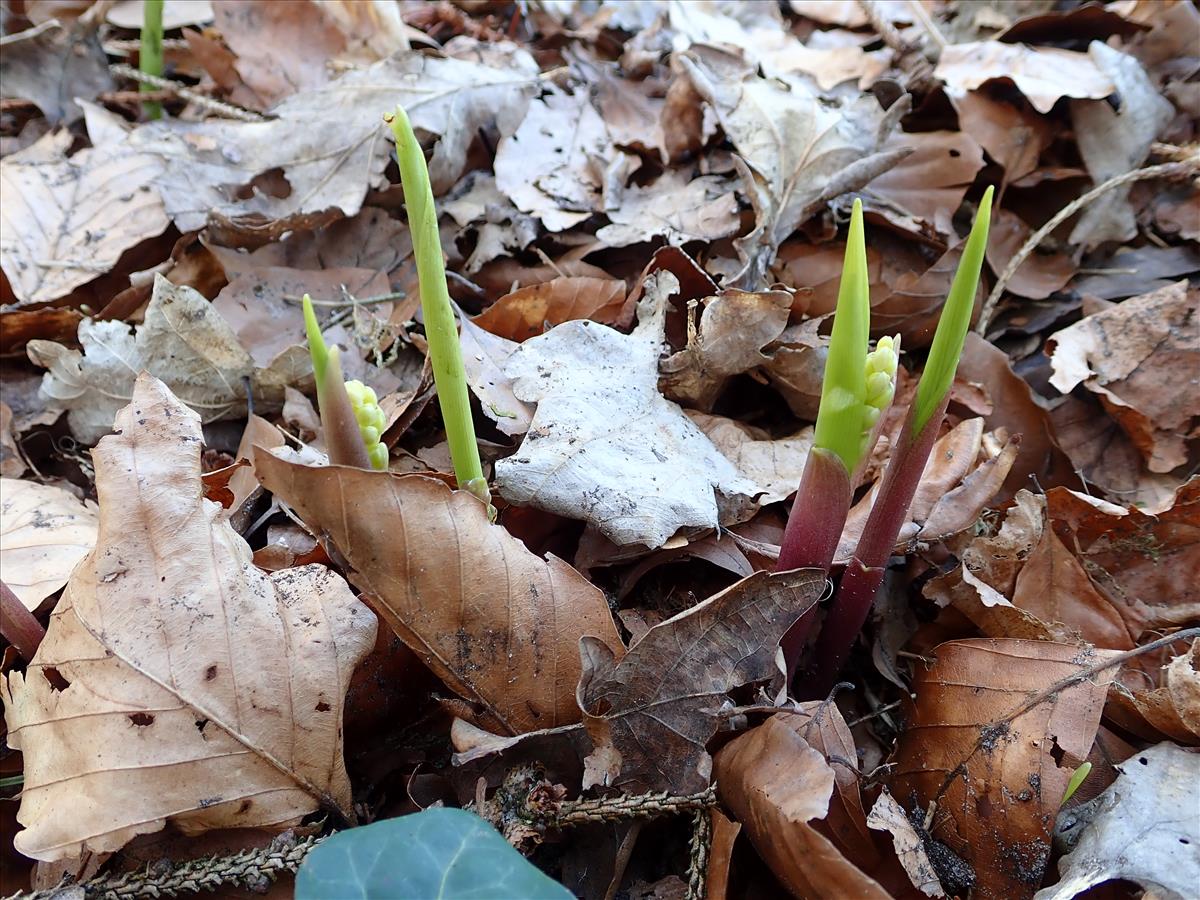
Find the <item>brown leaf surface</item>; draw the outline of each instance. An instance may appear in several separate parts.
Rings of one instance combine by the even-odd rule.
[[[944,81],[947,94],[952,98],[957,98],[993,79],[1011,79],[1039,113],[1048,113],[1057,101],[1063,97],[1101,100],[1114,92],[1115,86],[1087,54],[1050,47],[1038,47],[989,41],[950,44],[940,56],[934,75]]]
[[[981,898],[1029,898],[1041,884],[1050,853],[1050,839],[1055,817],[1071,773],[1087,757],[1095,736],[1111,672],[1102,672],[1062,688],[1058,683],[1102,662],[1103,656],[1094,650],[1044,641],[971,639],[944,643],[935,648],[936,663],[918,670],[914,688],[917,697],[909,712],[909,725],[899,740],[890,790],[905,805],[925,811],[931,801],[937,802],[930,832],[975,869],[975,896]]]
[[[474,323],[497,335],[518,343],[542,333],[549,327],[571,320],[587,319],[614,325],[625,302],[625,285],[623,281],[582,276],[564,276],[545,282],[520,288],[502,297],[473,319]]]
[[[1121,724],[1135,733],[1153,740],[1159,734],[1185,745],[1200,746],[1200,639],[1184,653],[1174,658],[1163,668],[1159,686],[1151,689],[1131,690],[1118,684],[1110,694],[1110,703],[1120,709],[1125,708],[1135,719],[1140,718],[1149,729],[1121,717]]]
[[[692,608],[650,629],[622,658],[617,658],[610,646],[591,636],[582,638],[579,647],[583,668],[578,687],[578,702],[595,748],[587,761],[584,788],[597,784],[631,793],[664,790],[685,794],[702,790],[711,782],[712,762],[704,746],[718,730],[721,703],[732,688],[779,676],[777,654],[782,634],[818,600],[825,587],[825,575],[818,570],[798,570],[781,573],[757,572]]]
[[[884,145],[885,150],[909,148],[914,151],[895,165],[873,179],[868,186],[869,192],[913,217],[931,233],[943,235],[953,235],[951,219],[984,162],[982,147],[966,132],[934,131],[918,133],[893,133]]]
[[[715,767],[719,797],[745,829],[757,849],[774,874],[795,897],[829,897],[850,895],[873,900],[888,900],[892,895],[844,856],[835,843],[817,826],[827,816],[836,780],[834,771],[822,753],[809,744],[783,715],[777,715],[725,746],[716,756]]]
[[[1127,301],[1094,314],[1052,336],[1046,345],[1055,372],[1049,382],[1065,394],[1081,383],[1097,396],[1144,456],[1151,473],[1167,473],[1186,462],[1195,436],[1200,430],[1200,394],[1193,380],[1200,367],[1200,343],[1197,339],[1197,317],[1200,312],[1200,292],[1182,282]]]
[[[503,371],[518,344],[492,333],[459,311],[460,337],[467,383],[480,402],[481,409],[502,433],[512,436],[525,434],[529,429],[533,416],[533,408],[515,396],[512,379]]]
[[[1044,299],[1065,286],[1076,273],[1078,266],[1071,258],[1061,253],[1045,254],[1032,252],[1017,269],[1006,284],[1006,290],[1022,297],[1034,299]],[[996,273],[1002,272],[1034,231],[1015,214],[1007,210],[998,209],[993,212],[986,254],[989,266]]]
[[[10,744],[25,753],[25,781],[16,847],[34,859],[57,860],[86,850],[115,851],[136,835],[160,830],[169,822],[190,834],[218,828],[284,825],[324,806],[352,819],[350,788],[341,755],[342,703],[353,668],[375,642],[376,621],[338,575],[316,566],[266,576],[252,565],[249,548],[224,521],[220,507],[201,498],[199,419],[154,378],[142,375],[132,403],[120,413],[117,432],[94,450],[101,514],[97,547],[77,569],[52,619],[46,638],[25,674],[11,673],[2,686]]]
[[[1005,169],[1005,179],[1009,182],[1016,181],[1036,170],[1041,153],[1053,140],[1053,127],[1049,120],[1038,114],[1026,104],[998,98],[983,90],[973,90],[953,99],[961,129],[972,136],[992,158]]]
[[[5,582],[31,611],[36,611],[43,601],[64,586],[76,564],[90,552],[96,543],[97,517],[95,504],[81,500],[64,488],[4,476],[0,481],[0,567]]]
[[[19,304],[50,302],[109,271],[127,249],[164,231],[169,223],[155,183],[164,168],[159,158],[118,143],[101,143],[67,156],[74,139],[70,131],[51,132],[31,146],[0,161],[0,191],[6,197],[0,215],[0,262]]]
[[[891,836],[895,852],[914,886],[929,897],[946,897],[945,893],[927,853],[924,844],[904,810],[884,787],[866,819],[869,828],[888,832]]]
[[[404,476],[335,466],[316,468],[286,462],[260,450],[255,455],[255,465],[263,484],[336,547],[355,570],[354,582],[374,598],[375,609],[447,686],[466,699],[480,704],[501,727],[514,734],[579,721],[574,692],[580,676],[578,642],[585,635],[613,655],[623,650],[602,592],[558,558],[540,559],[500,526],[490,524],[482,504],[468,493],[451,491],[442,481],[422,476]]]

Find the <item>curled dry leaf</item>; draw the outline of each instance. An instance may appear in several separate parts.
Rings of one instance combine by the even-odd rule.
[[[1041,883],[1049,857],[1052,826],[1072,771],[1087,758],[1098,728],[1110,674],[1099,670],[1077,681],[1068,681],[1103,663],[1104,651],[1045,641],[971,639],[940,644],[934,651],[936,662],[917,671],[914,687],[916,699],[909,709],[909,724],[897,746],[891,792],[908,808],[926,812],[934,804],[930,833],[973,868],[974,896],[982,898],[1030,898]],[[941,879],[949,893],[969,887]]]
[[[1072,258],[1061,253],[1045,254],[1032,252],[1017,269],[1006,284],[1007,292],[1031,299],[1044,299],[1064,287],[1076,273],[1078,267]],[[1032,229],[1015,214],[1005,209],[996,209],[993,213],[986,253],[988,264],[994,272],[1002,272],[1032,234]]]
[[[777,715],[725,746],[716,756],[715,767],[719,798],[746,830],[756,848],[776,876],[795,897],[829,897],[850,895],[873,900],[886,900],[892,894],[848,859],[822,826],[829,811],[835,784],[835,772],[823,754],[807,742],[789,716]]]
[[[260,409],[278,408],[283,399],[284,386],[312,373],[306,348],[297,345],[275,358],[270,368],[257,368],[229,326],[203,296],[190,287],[174,285],[158,274],[142,325],[131,335],[125,322],[85,320],[78,328],[83,353],[52,341],[31,341],[27,350],[31,360],[48,369],[40,391],[51,407],[67,411],[73,435],[83,443],[92,444],[111,427],[115,413],[131,399],[137,373],[144,370],[160,378],[207,422],[244,415],[248,387]]]
[[[778,338],[787,324],[793,301],[791,292],[779,290],[752,292],[728,289],[701,302],[702,311],[696,324],[689,309],[688,341],[685,348],[661,361],[659,368],[663,376],[661,384],[664,393],[677,402],[705,412],[710,411],[729,379],[769,361],[761,349]]]
[[[764,505],[783,500],[795,493],[813,442],[814,426],[807,426],[794,434],[773,440],[760,429],[754,429],[735,420],[701,413],[691,413],[691,418],[733,464],[740,474],[754,483],[757,488],[757,503]]]
[[[910,351],[925,348],[932,343],[934,332],[965,246],[963,241],[950,248],[928,268],[923,271],[912,270],[901,273],[890,281],[890,291],[877,301],[873,297],[871,315],[871,333],[873,337],[900,333],[903,349]],[[977,309],[983,294],[984,286],[982,279],[977,291],[976,304]]]
[[[95,30],[78,23],[68,28],[55,19],[50,19],[17,34],[6,34],[3,40],[3,58],[0,62],[0,80],[4,97],[26,99],[36,104],[51,125],[71,125],[84,115],[74,97],[89,98],[113,88],[113,79],[108,70],[108,61]]]
[[[868,183],[868,192],[912,217],[928,234],[953,235],[951,219],[984,163],[982,147],[966,132],[935,131],[915,133],[893,133],[884,145],[885,150],[911,149],[912,153]]]
[[[564,276],[518,289],[500,298],[472,321],[494,334],[518,343],[542,333],[548,328],[567,321],[585,319],[611,324],[615,323],[625,302],[625,283],[616,279],[603,279],[587,276]]]
[[[884,787],[865,821],[870,828],[889,832],[896,854],[914,886],[927,896],[938,898],[947,896],[926,851],[924,844],[905,811]]]
[[[1163,735],[1184,745],[1200,746],[1200,641],[1195,641],[1187,652],[1176,657],[1163,667],[1158,686],[1148,690],[1143,688],[1131,690],[1127,685],[1115,685],[1110,695],[1109,716],[1133,732],[1153,739],[1156,735]],[[1144,678],[1138,678],[1134,684],[1144,684]]]
[[[730,179],[713,175],[706,175],[692,178],[686,170],[670,170],[651,184],[644,186],[635,185],[622,190],[619,204],[611,204],[606,213],[612,223],[597,230],[596,237],[609,246],[622,247],[663,237],[671,245],[678,246],[690,241],[716,241],[736,234],[741,224],[737,199],[734,191],[735,183]]]
[[[515,342],[484,329],[459,310],[458,317],[460,324],[459,338],[462,350],[466,381],[480,403],[480,408],[502,433],[512,436],[525,434],[529,429],[533,416],[533,409],[514,395],[513,381],[504,371],[509,359],[518,346]]]
[[[79,500],[75,495],[63,488],[5,477],[0,479],[0,567],[5,582],[30,611],[36,611],[42,602],[65,585],[76,564],[96,545],[97,517],[95,504]]]
[[[200,478],[200,420],[159,381],[142,374],[131,404],[118,415],[118,431],[93,450],[101,516],[97,545],[74,572],[35,658],[24,674],[10,673],[0,688],[5,702],[9,744],[24,753],[25,775],[16,846],[24,854],[42,860],[117,850],[136,835],[160,830],[169,822],[189,834],[225,827],[286,826],[322,806],[352,821],[351,790],[342,759],[341,724],[344,693],[353,669],[375,642],[376,621],[339,576],[317,565],[267,576],[254,567],[248,546],[227,524],[218,505],[203,499]]]
[[[1001,99],[981,90],[973,90],[953,98],[953,104],[958,114],[960,128],[974,138],[995,162],[1004,167],[1006,181],[1013,182],[1033,172],[1037,167],[1041,152],[1053,141],[1054,131],[1052,123],[1017,98],[1015,103],[1007,99]]]
[[[777,657],[781,637],[800,616],[816,603],[825,589],[825,574],[814,568],[778,573],[756,572],[698,605],[649,629],[620,659],[607,644],[594,637],[584,637],[578,645],[583,667],[578,686],[578,703],[594,748],[587,760],[583,788],[601,784],[629,793],[666,790],[686,794],[703,790],[711,780],[712,760],[704,747],[718,729],[726,693],[738,686],[782,676]]]
[[[1112,94],[1116,88],[1112,81],[1087,54],[1062,49],[987,41],[950,44],[944,48],[934,73],[945,85],[946,94],[955,99],[993,79],[1010,79],[1039,113],[1047,114],[1061,97],[1100,100]]]
[[[1186,280],[1124,302],[1094,314],[1052,336],[1047,345],[1054,373],[1049,382],[1065,394],[1081,383],[1096,395],[1143,455],[1151,472],[1166,473],[1187,462],[1194,437],[1200,429],[1200,391],[1196,390],[1195,373],[1200,367],[1200,344],[1197,340],[1197,317],[1200,313],[1200,290],[1190,289]]]
[[[126,250],[163,232],[169,223],[156,184],[164,165],[158,157],[118,143],[101,143],[68,156],[74,137],[67,129],[49,133],[29,147],[0,161],[0,191],[6,197],[0,215],[0,263],[19,304],[54,301],[111,270]]]
[[[353,581],[371,596],[377,612],[448,687],[467,700],[480,704],[497,726],[513,734],[579,721],[574,691],[580,676],[578,642],[584,634],[616,655],[623,650],[603,593],[558,557],[540,558],[500,526],[489,523],[484,506],[469,493],[450,490],[442,481],[419,475],[402,476],[337,466],[313,467],[290,463],[259,449],[254,462],[262,483],[297,513],[311,529],[331,542],[355,570]]]
[[[1200,838],[1200,753],[1163,743],[1137,753],[1117,767],[1121,773],[1116,782],[1091,804],[1090,819],[1074,838],[1073,849],[1059,861],[1061,881],[1036,893],[1035,900],[1069,900],[1104,882],[1115,880],[1135,883],[1145,890],[1145,895],[1174,900],[1194,896],[1200,880],[1200,856],[1196,851]]]
[[[756,228],[737,242],[742,267],[728,283],[736,287],[759,288],[781,242],[830,199],[863,186],[908,153],[882,150],[881,144],[908,106],[905,102],[895,103],[886,113],[873,98],[863,96],[837,104],[824,103],[814,88],[799,80],[766,79],[739,57],[710,46],[698,45],[677,57],[697,91],[714,109],[724,131],[737,150],[743,191],[749,195],[756,212]]]
[[[496,486],[507,500],[590,522],[614,543],[660,547],[682,527],[712,528],[739,518],[754,489],[678,406],[658,393],[658,366],[669,297],[679,288],[676,276],[665,270],[650,275],[639,308],[639,325],[629,336],[593,322],[568,322],[522,344],[511,356],[504,372],[513,379],[515,396],[539,405],[518,453],[496,463]],[[737,505],[728,509],[728,497]]]

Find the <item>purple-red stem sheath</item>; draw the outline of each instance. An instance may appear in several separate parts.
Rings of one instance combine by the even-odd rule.
[[[921,432],[915,436],[911,435],[915,406],[911,406],[853,558],[847,568],[818,640],[816,655],[816,677],[809,688],[813,697],[824,697],[836,682],[855,639],[862,629],[884,575],[887,562],[895,545],[939,431],[948,401],[946,397],[927,420]]]
[[[4,582],[0,580],[0,632],[3,636],[27,662],[31,661],[46,632],[40,623],[15,594]]]

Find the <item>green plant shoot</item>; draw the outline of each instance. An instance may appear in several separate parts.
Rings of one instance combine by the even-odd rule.
[[[934,413],[940,406],[952,383],[963,348],[973,309],[988,237],[993,188],[989,186],[983,196],[937,327],[924,372],[918,386],[914,407],[913,434],[919,434]]]
[[[163,69],[163,14],[164,0],[144,0],[144,10],[143,25],[140,33],[139,68],[142,73],[161,77]],[[157,101],[146,101],[143,105],[147,118],[153,120],[161,119],[163,106]],[[143,94],[157,89],[153,86],[142,82],[138,87]]]
[[[474,494],[487,504],[491,497],[483,472],[477,445],[456,321],[447,286],[435,207],[425,158],[405,111],[398,105],[394,113],[385,117],[393,132],[420,285],[422,310],[437,395],[446,431],[452,462],[459,487]]]
[[[1076,792],[1090,773],[1092,766],[1091,761],[1085,761],[1073,772],[1066,788],[1060,805],[1065,804]]]

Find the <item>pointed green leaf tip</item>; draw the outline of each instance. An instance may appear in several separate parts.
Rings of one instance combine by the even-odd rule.
[[[322,337],[312,304],[311,298],[306,292],[302,298],[303,312],[304,316],[307,340],[313,365],[315,379],[318,386],[322,383],[328,359],[328,350]]]
[[[815,433],[815,446],[830,450],[841,459],[848,472],[854,472],[862,452],[863,411],[867,387],[864,375],[868,349],[870,318],[868,274],[861,200],[854,200],[840,286]]]
[[[952,383],[963,348],[973,309],[988,237],[993,188],[988,186],[981,202],[939,321],[926,366],[918,386],[915,403],[912,434],[919,434],[935,411],[939,408]]]

